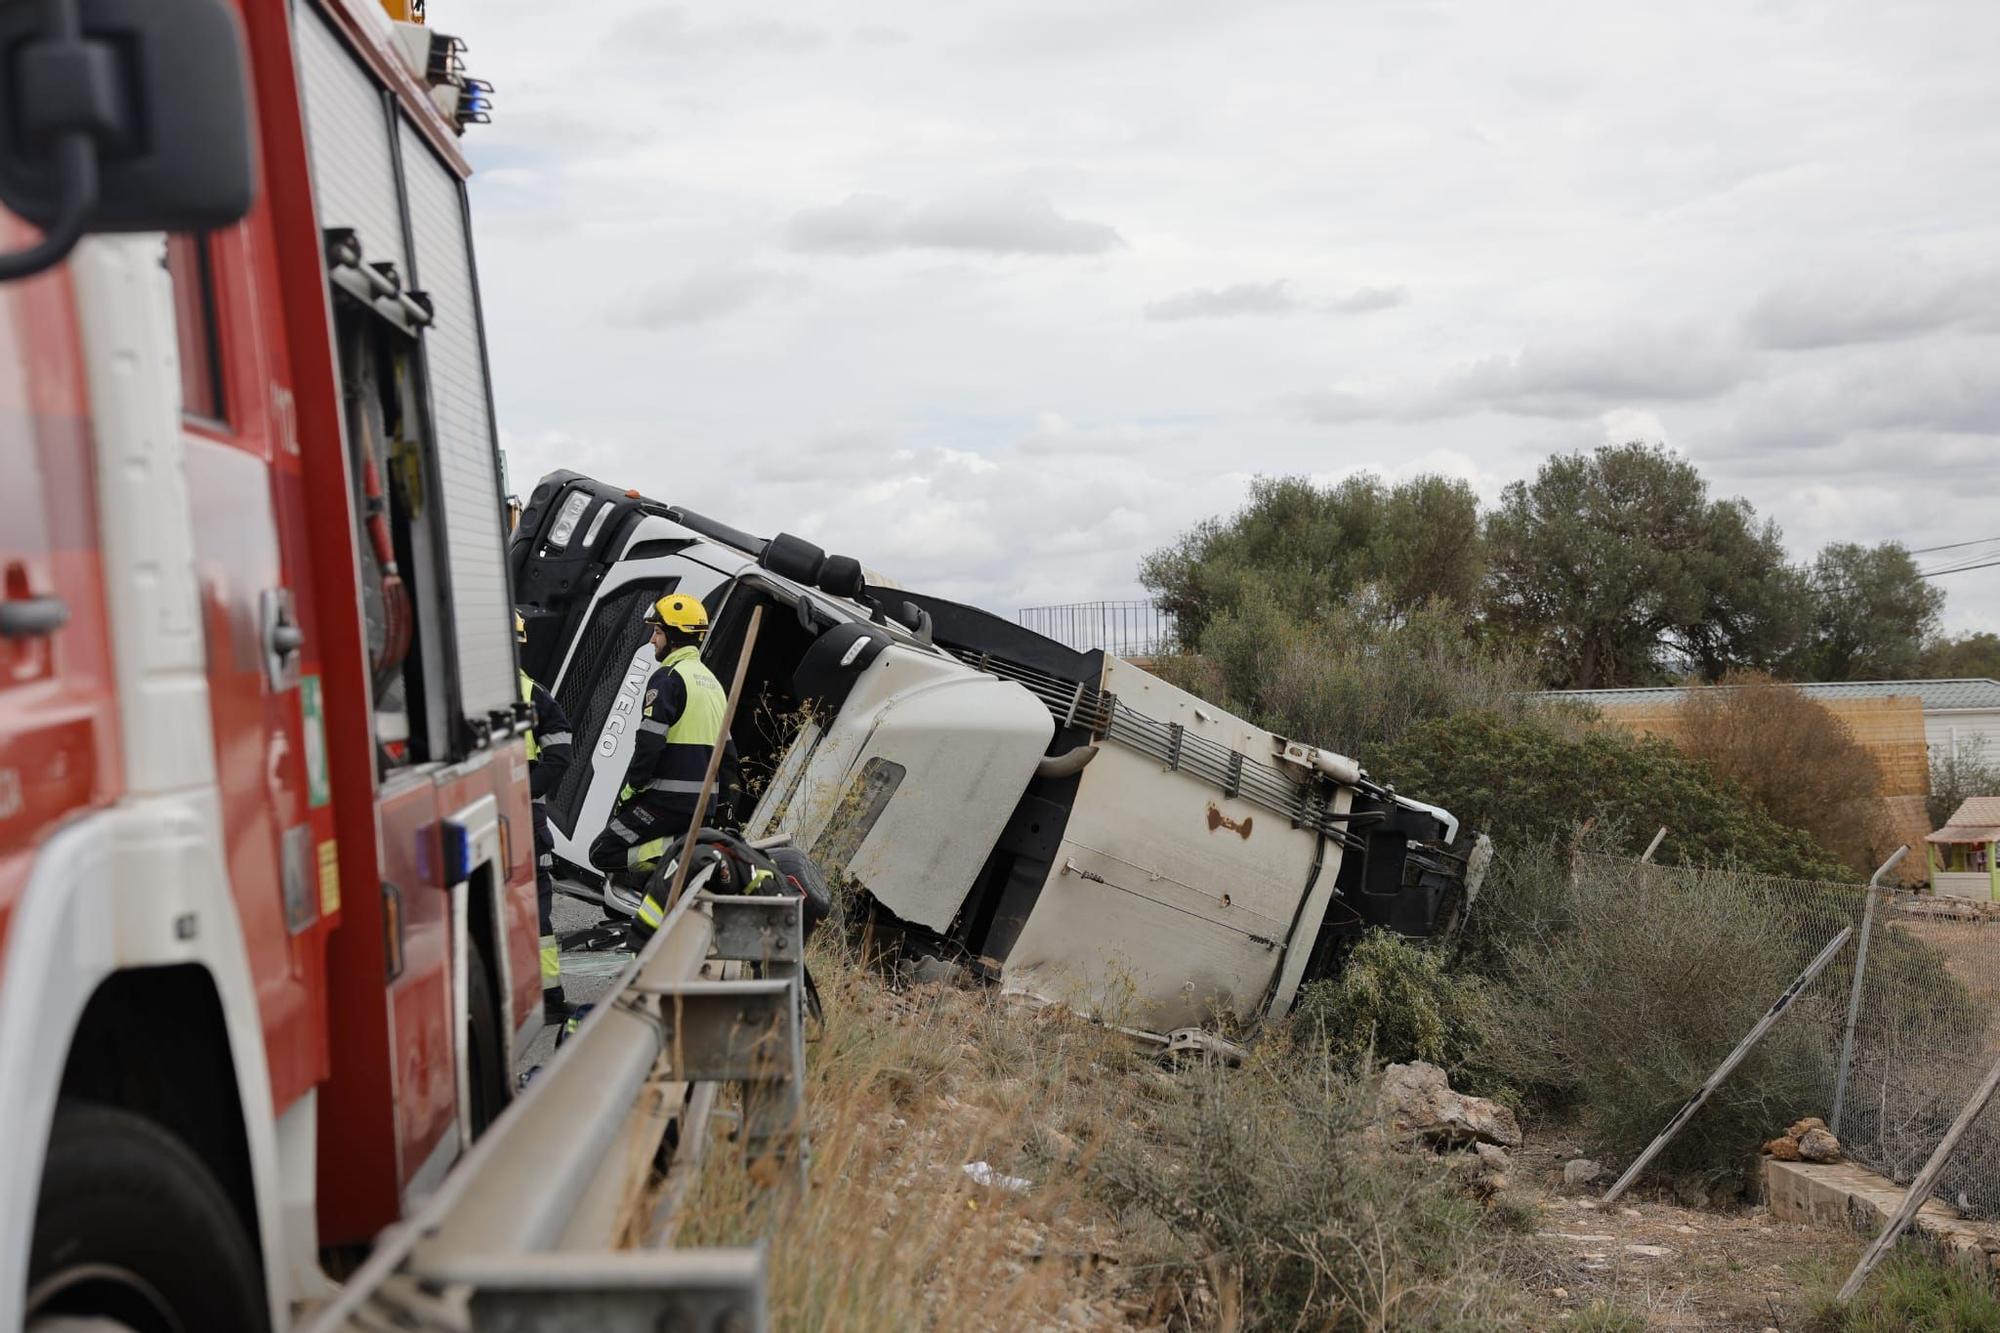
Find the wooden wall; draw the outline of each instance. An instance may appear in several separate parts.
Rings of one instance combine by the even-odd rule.
[[[1909,843],[1913,849],[1895,875],[1908,884],[1927,878],[1924,838],[1931,830],[1924,803],[1929,794],[1929,767],[1924,712],[1916,696],[1819,701],[1847,725],[1858,742],[1875,758],[1880,770],[1888,818],[1896,840]],[[1636,732],[1678,742],[1682,723],[1677,696],[1662,696],[1644,703],[1600,705],[1605,722]]]

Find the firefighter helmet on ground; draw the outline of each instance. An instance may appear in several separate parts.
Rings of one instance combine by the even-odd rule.
[[[659,598],[645,613],[644,622],[651,626],[658,626],[695,636],[703,634],[709,629],[708,615],[701,601],[689,595],[674,593]]]

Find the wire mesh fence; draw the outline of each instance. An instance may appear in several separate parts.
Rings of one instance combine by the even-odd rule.
[[[1017,619],[1021,625],[1076,650],[1100,649],[1124,657],[1158,655],[1176,650],[1174,617],[1152,600],[1128,601],[1101,601],[1022,608]]]
[[[1853,885],[1660,865],[1582,853],[1576,859],[1576,889],[1601,904],[1612,894],[1646,903],[1653,912],[1679,904],[1731,929],[1761,931],[1781,964],[1795,974],[1845,927],[1855,933],[1830,966],[1798,996],[1780,1022],[1820,1095],[1823,1116],[1839,1121],[1834,1127],[1847,1157],[1906,1185],[1922,1169],[1946,1129],[2000,1055],[2000,910],[1993,904]],[[1976,1120],[1941,1176],[1935,1195],[1972,1218],[2000,1219],[2000,1101]],[[1708,906],[1725,899],[1750,910],[1717,915]],[[1707,984],[1725,988],[1740,979],[1715,976]]]

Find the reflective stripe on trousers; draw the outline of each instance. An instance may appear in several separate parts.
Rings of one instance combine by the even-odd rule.
[[[539,759],[540,745],[531,726],[522,731],[525,747],[526,757],[531,764]],[[522,703],[532,704],[533,696],[534,682],[525,670],[517,668]]]

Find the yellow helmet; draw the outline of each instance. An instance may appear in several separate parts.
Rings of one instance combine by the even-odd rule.
[[[699,599],[683,594],[673,593],[660,598],[645,612],[644,621],[650,626],[659,626],[696,636],[705,634],[709,627],[708,617],[704,606]]]
[[[525,621],[522,615],[517,611],[514,615],[514,634],[516,643],[525,645],[527,641]]]

